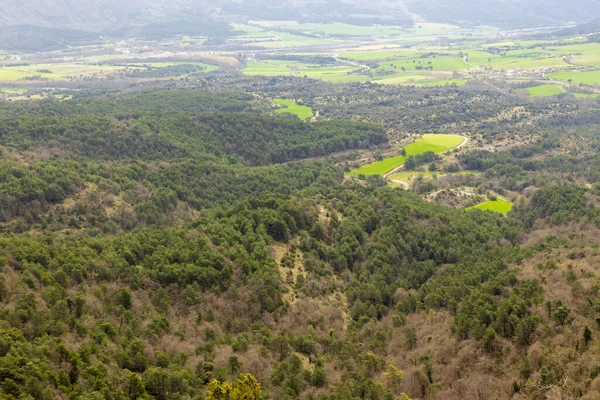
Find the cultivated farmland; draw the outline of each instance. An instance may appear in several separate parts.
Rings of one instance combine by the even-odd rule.
[[[424,134],[421,138],[412,143],[405,146],[406,156],[400,155],[394,157],[390,157],[370,164],[364,165],[347,173],[347,175],[355,176],[362,175],[382,175],[397,167],[403,165],[407,157],[422,154],[430,151],[437,154],[442,153],[460,145],[464,141],[464,137],[453,135],[429,134]]]
[[[490,211],[500,213],[505,215],[512,210],[513,206],[510,202],[502,199],[495,199],[497,200],[492,200],[484,202],[472,207],[467,208],[467,211],[474,209],[478,209],[486,211]]]
[[[313,116],[313,111],[310,107],[302,105],[297,104],[294,100],[288,99],[274,99],[273,102],[280,105],[285,106],[285,108],[276,109],[276,113],[289,113],[297,115],[301,120],[305,120]]]

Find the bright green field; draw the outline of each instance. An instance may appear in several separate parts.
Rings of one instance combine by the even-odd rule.
[[[430,70],[424,68],[432,68],[433,71],[451,71],[471,68],[470,65],[464,62],[463,58],[453,57],[434,57],[432,58],[421,58],[406,60],[400,60],[382,63],[379,66],[376,70],[380,71],[392,71],[401,72],[403,67],[407,71],[416,71],[421,70],[426,71]]]
[[[478,209],[486,211],[491,211],[501,213],[505,215],[514,207],[511,203],[501,199],[493,201],[487,201],[466,209],[468,211],[472,209]]]
[[[600,84],[600,70],[593,71],[587,71],[583,72],[577,71],[566,71],[547,74],[550,78],[561,81],[566,82],[570,79],[572,80],[571,83],[577,85],[579,84],[594,85]]]
[[[599,94],[583,93],[568,93],[578,98],[597,98],[600,96]]]
[[[564,90],[561,86],[557,85],[541,85],[528,88],[526,90],[532,98],[533,97],[548,96],[552,96],[560,94],[564,92]]]
[[[301,120],[305,120],[313,116],[313,112],[311,108],[307,106],[299,105],[293,100],[289,99],[274,99],[273,102],[277,104],[285,106],[286,108],[277,109],[275,113],[291,113],[297,115]]]
[[[13,81],[22,80],[28,77],[34,76],[49,80],[57,80],[78,79],[82,77],[104,77],[122,68],[120,67],[101,65],[75,64],[38,64],[27,66],[16,66],[0,67],[0,81]],[[39,72],[41,70],[47,70],[51,73]]]
[[[251,61],[247,63],[246,67],[244,70],[244,74],[249,75],[279,76],[282,75],[288,75],[292,72],[287,68],[273,65]]]
[[[575,64],[585,65],[596,66],[600,65],[600,43],[587,43],[583,44],[555,47],[555,54],[574,55],[571,61]]]
[[[370,79],[365,75],[354,74],[350,73],[358,68],[352,67],[335,67],[299,68],[299,76],[303,77],[305,76],[309,78],[322,80],[336,83],[357,82],[364,82]]]
[[[455,147],[461,144],[464,139],[460,136],[436,134],[424,134],[422,138],[405,146],[406,153],[406,157],[401,155],[384,159],[370,164],[364,165],[345,174],[354,176],[361,175],[382,175],[391,170],[403,164],[407,156],[422,154],[426,152],[431,151],[437,154],[442,153]]]

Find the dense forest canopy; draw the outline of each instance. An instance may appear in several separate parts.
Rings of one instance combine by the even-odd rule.
[[[600,96],[595,21],[585,23],[599,8],[587,0],[569,4],[456,1],[342,1],[228,2],[138,0],[121,4],[111,1],[55,4],[56,10],[24,13],[17,3],[0,8],[0,21],[22,20],[27,26],[10,22],[1,28],[0,79],[0,106],[0,399],[145,400],[221,400],[600,399],[600,122]],[[546,24],[561,24],[568,19],[582,25],[552,29]],[[511,29],[524,25],[538,28],[524,31]]]

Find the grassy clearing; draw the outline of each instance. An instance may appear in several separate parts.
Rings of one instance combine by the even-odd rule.
[[[543,51],[539,49],[527,49],[525,50],[518,50],[501,55],[497,54],[492,54],[485,51],[477,50],[470,50],[465,52],[468,53],[468,62],[476,66],[484,67],[488,67],[499,70],[509,70],[518,68],[525,69],[554,68],[563,68],[569,65],[559,56],[548,51]]]
[[[469,64],[465,63],[463,59],[458,57],[433,57],[431,58],[423,58],[404,60],[398,60],[389,62],[381,63],[375,71],[388,71],[401,72],[403,67],[407,71],[429,70],[436,71],[452,71],[471,68]]]
[[[572,95],[577,98],[592,98],[592,99],[600,97],[600,95],[599,94],[585,93],[570,93],[568,94]]]
[[[287,68],[279,66],[251,61],[247,63],[246,67],[243,72],[247,75],[256,75],[273,76],[277,76],[290,75],[291,71]]]
[[[291,113],[297,115],[301,120],[305,120],[313,116],[313,111],[310,107],[302,105],[298,105],[294,100],[288,99],[274,99],[273,102],[280,105],[287,107],[285,108],[277,109],[275,113]]]
[[[356,67],[348,67],[344,66],[340,67],[332,66],[334,67],[315,67],[317,68],[309,67],[301,67],[298,72],[299,76],[322,80],[336,83],[357,82],[364,82],[370,79],[367,75],[355,74],[351,72],[356,71]]]
[[[461,144],[464,140],[461,136],[434,134],[424,134],[421,138],[412,143],[405,146],[406,156],[401,155],[384,159],[370,164],[364,165],[351,171],[346,173],[346,175],[354,176],[363,175],[382,175],[391,170],[405,163],[406,157],[422,154],[426,152],[431,151],[437,154],[447,151]]]
[[[108,65],[67,64],[41,64],[33,65],[28,66],[0,67],[0,81],[17,81],[32,77],[37,77],[37,79],[52,80],[61,80],[76,79],[94,77],[104,77],[122,68]]]
[[[571,55],[571,63],[580,65],[597,66],[600,64],[600,43],[588,43],[584,44],[555,47],[555,54],[566,55]]]
[[[576,85],[580,84],[591,85],[596,85],[600,84],[600,70],[593,71],[564,71],[553,73],[548,74],[549,77],[556,80],[565,82],[569,82]]]
[[[465,79],[452,79],[448,74],[448,77],[438,74],[432,74],[428,75],[409,73],[404,73],[402,74],[398,74],[392,77],[374,80],[372,81],[373,83],[397,85],[424,86],[442,86],[454,84],[458,86],[464,85],[469,80]]]
[[[525,89],[531,97],[537,97],[552,96],[564,93],[563,87],[558,85],[540,85],[536,86]]]
[[[505,200],[501,199],[496,199],[498,200],[488,201],[484,202],[472,207],[465,209],[468,211],[474,209],[478,209],[486,211],[490,211],[500,213],[505,215],[512,210],[513,204]]]

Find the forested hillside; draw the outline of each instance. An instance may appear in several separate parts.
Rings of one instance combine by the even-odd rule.
[[[299,96],[326,116],[310,122],[272,112],[267,96],[289,94],[292,80],[256,81],[257,96],[236,92],[226,78],[215,88],[166,90],[148,93],[81,95],[72,100],[0,104],[0,397],[8,399],[371,399],[597,398],[600,394],[600,287],[596,238],[600,223],[598,114],[590,105],[573,101],[529,103],[488,90],[469,88],[392,89],[369,84],[330,87],[313,82],[298,88]],[[415,191],[388,186],[380,175],[357,179],[343,176],[349,163],[373,153],[376,158],[411,139],[404,132],[458,133],[467,128],[480,129],[470,140],[475,149],[447,151],[415,167]],[[509,215],[440,205],[416,194],[447,191],[457,198],[467,186],[481,196],[515,199]]]

